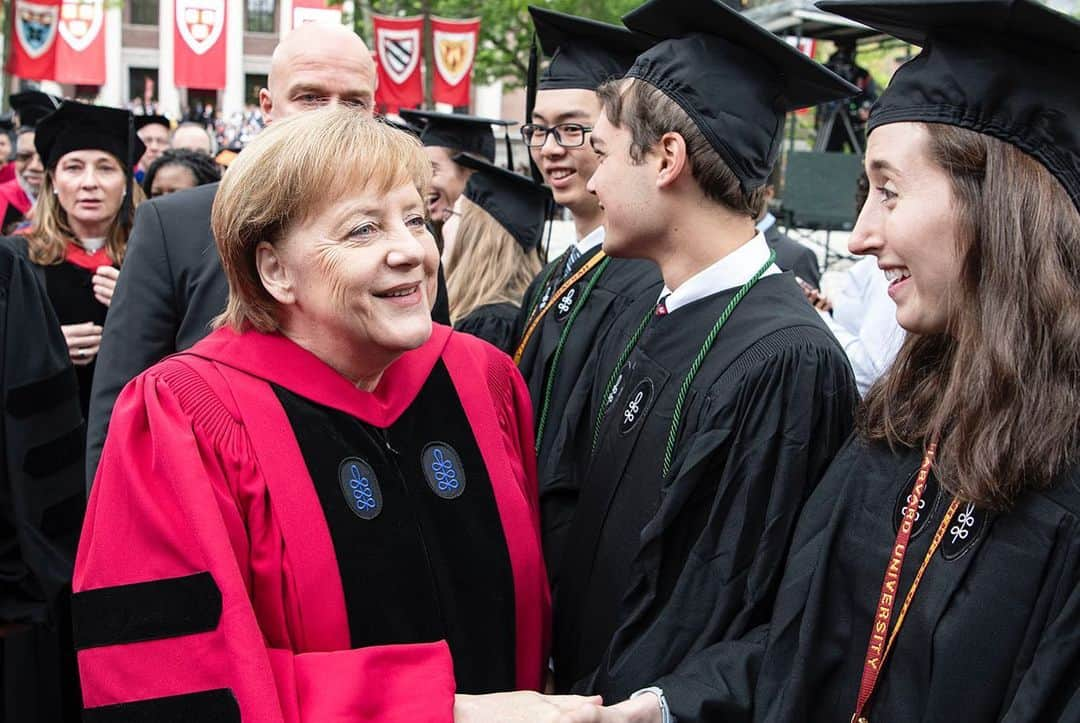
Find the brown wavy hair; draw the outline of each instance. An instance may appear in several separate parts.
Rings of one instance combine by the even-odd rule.
[[[510,303],[519,306],[529,284],[541,270],[542,266],[537,250],[526,251],[494,218],[478,205],[463,197],[461,203],[462,218],[456,236],[457,240],[446,260],[445,269],[451,321],[455,324],[481,306],[497,303]]]
[[[53,191],[52,172],[46,174],[30,216],[32,222],[30,230],[26,233],[29,257],[34,263],[44,266],[61,264],[66,256],[68,243],[79,243],[69,224],[67,215]],[[146,198],[137,184],[131,184],[131,204],[122,204],[107,233],[105,248],[110,259],[118,266],[122,263],[136,208]]]
[[[889,372],[869,390],[860,411],[859,428],[868,439],[886,441],[892,446],[918,447],[938,435],[937,474],[945,488],[962,499],[990,509],[1006,510],[1024,490],[1048,487],[1080,452],[1080,215],[1061,184],[1037,161],[1010,144],[973,131],[940,124],[927,124],[930,156],[948,173],[952,184],[961,275],[952,297],[955,310],[945,333],[934,335],[909,334]]]

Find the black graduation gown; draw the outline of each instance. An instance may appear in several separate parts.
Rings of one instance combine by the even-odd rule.
[[[506,302],[481,305],[454,325],[455,330],[473,335],[490,343],[508,354],[513,354],[516,340],[515,332],[519,310],[517,305]]]
[[[4,630],[0,656],[4,692],[0,721],[78,721],[80,703],[70,638],[69,588],[84,508],[82,469],[84,429],[78,403],[76,382],[59,325],[31,264],[0,242],[0,385],[4,406],[0,426],[0,625],[17,627]]]
[[[58,264],[37,267],[39,278],[43,280],[48,297],[60,325],[78,324],[88,322],[104,326],[108,308],[95,298],[92,286],[93,271],[66,260]],[[75,367],[75,373],[78,384],[80,406],[84,420],[88,417],[91,391],[97,359],[89,364]],[[27,243],[25,237],[12,237],[19,252],[24,257],[28,256]]]
[[[923,578],[866,713],[871,721],[1080,721],[1080,467],[1074,466],[1048,491],[1023,495],[1012,510],[998,516],[961,504]],[[893,454],[886,446],[855,439],[842,451],[807,504],[800,520],[772,619],[770,641],[758,687],[755,719],[773,721],[847,721],[854,710],[871,626],[900,516],[922,458],[919,450]],[[903,566],[892,622],[951,500],[931,476]]]
[[[715,720],[727,711],[716,702],[725,697],[715,676],[721,642],[741,638],[768,620],[790,536],[801,506],[850,432],[858,392],[844,353],[805,299],[790,273],[763,277],[740,303],[723,328],[688,392],[669,476],[662,478],[664,452],[680,386],[704,339],[737,290],[722,291],[650,321],[611,392],[594,457],[590,457],[594,413],[576,433],[578,460],[570,465],[582,481],[575,514],[568,529],[554,596],[554,657],[557,689],[603,694],[607,701],[620,701],[639,687],[661,685],[679,721]],[[627,334],[613,332],[598,353],[600,362],[590,410],[597,410],[610,373],[625,346]],[[635,328],[657,299],[636,302],[626,317]]]
[[[607,331],[614,319],[640,296],[655,297],[663,287],[658,268],[649,261],[611,257],[574,320],[555,367],[554,358],[564,331],[590,282],[599,271],[599,264],[567,290],[558,304],[550,309],[535,330],[519,363],[533,402],[538,442],[538,477],[542,492],[550,477],[550,462],[556,455],[553,444],[557,429],[557,421],[565,418],[568,402],[576,385],[589,383],[582,375],[586,362],[596,343]],[[560,272],[565,262],[565,253],[547,265],[527,289],[518,319],[518,339],[527,327],[530,314],[561,286]],[[572,275],[602,250],[598,247],[581,256],[571,271]],[[551,382],[550,397],[546,389],[550,378]],[[544,413],[544,398],[548,401]]]

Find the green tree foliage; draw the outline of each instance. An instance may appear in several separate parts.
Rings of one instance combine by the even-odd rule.
[[[481,18],[481,35],[477,53],[474,80],[482,83],[502,79],[510,88],[525,84],[532,33],[532,23],[526,7],[531,4],[577,15],[617,23],[619,17],[640,4],[641,0],[368,0],[366,9],[370,12],[388,15],[416,15],[426,11],[441,17],[460,19],[475,17]],[[370,32],[365,32],[365,37],[370,37]]]

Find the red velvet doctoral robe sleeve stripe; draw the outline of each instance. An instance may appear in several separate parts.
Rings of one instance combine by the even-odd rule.
[[[84,701],[93,720],[156,720],[165,706],[198,712],[203,701],[213,701],[215,720],[229,720],[220,695],[232,695],[240,720],[262,723],[377,721],[452,721],[454,684],[452,660],[445,642],[349,649],[337,574],[320,586],[301,571],[319,551],[295,549],[289,521],[276,518],[277,502],[271,503],[264,463],[296,464],[263,459],[253,449],[248,432],[224,382],[209,373],[195,374],[185,361],[172,358],[136,379],[119,398],[95,484],[80,544],[73,587],[76,594],[116,587],[122,595],[132,585],[209,573],[221,596],[220,616],[214,629],[169,636],[164,624],[160,638],[82,648],[78,654]],[[296,449],[287,425],[280,426],[276,438],[262,441]],[[275,478],[304,478],[302,467],[273,469]],[[155,617],[156,610],[120,609],[116,614]],[[310,650],[308,643],[331,650]]]

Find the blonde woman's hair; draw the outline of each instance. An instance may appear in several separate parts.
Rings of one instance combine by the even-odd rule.
[[[497,303],[510,303],[520,306],[521,300],[529,284],[541,270],[542,264],[536,251],[526,252],[510,233],[480,206],[462,197],[461,202],[462,217],[453,247],[446,261],[447,289],[451,322],[456,323],[481,306]]]
[[[278,243],[296,226],[320,214],[347,194],[371,190],[383,194],[409,183],[423,196],[431,174],[430,164],[417,138],[346,108],[328,108],[303,113],[267,126],[233,161],[221,183],[213,205],[211,224],[230,288],[226,311],[213,322],[216,327],[227,325],[240,332],[251,328],[267,333],[278,330],[277,301],[264,288],[256,267],[256,246],[261,242]]]
[[[28,216],[31,220],[31,227],[27,234],[28,252],[30,259],[36,264],[44,266],[61,264],[66,257],[68,242],[80,243],[69,225],[67,214],[53,190],[52,171],[46,173],[36,201]],[[107,230],[105,247],[109,258],[117,265],[122,263],[136,207],[146,198],[138,184],[131,184],[131,202],[125,215],[125,204],[121,202],[121,207]]]

